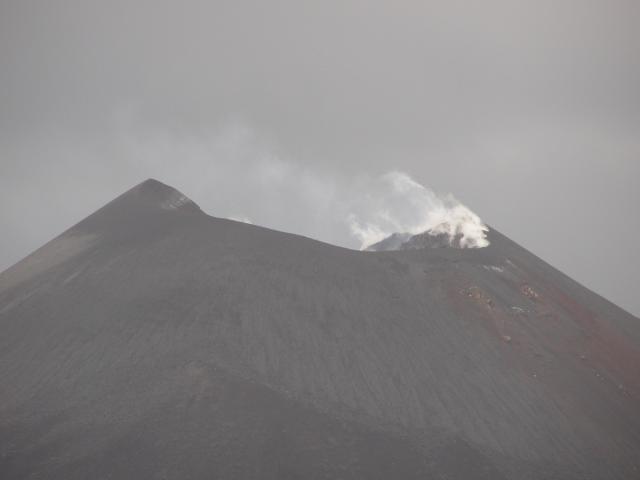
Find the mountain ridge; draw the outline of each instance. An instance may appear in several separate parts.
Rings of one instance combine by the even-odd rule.
[[[12,446],[0,452],[0,469],[13,478],[29,478],[43,469],[49,478],[148,477],[167,472],[174,478],[314,478],[426,478],[630,478],[640,446],[638,413],[640,332],[636,318],[584,288],[493,229],[488,232],[491,244],[483,249],[434,249],[385,252],[360,252],[243,223],[207,216],[198,208],[157,208],[176,195],[153,182],[134,188],[85,219],[35,253],[0,275],[0,381],[13,387],[0,395],[0,443]]]

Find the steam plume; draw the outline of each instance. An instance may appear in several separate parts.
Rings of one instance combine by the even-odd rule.
[[[64,214],[62,225],[71,224],[92,209],[96,209],[115,194],[148,177],[156,178],[175,187],[186,194],[209,214],[299,234],[349,248],[365,247],[395,232],[420,233],[427,231],[462,237],[461,246],[480,247],[487,244],[484,234],[486,228],[479,218],[452,197],[439,197],[404,173],[391,172],[378,176],[340,172],[327,167],[319,160],[313,163],[290,158],[273,140],[241,122],[232,122],[218,127],[186,132],[158,126],[151,127],[138,117],[134,109],[116,117],[109,133],[107,153],[98,143],[69,134],[54,134],[29,147],[31,156],[52,158],[51,164],[65,168],[39,169],[42,186],[57,185],[60,191],[81,191],[85,201],[70,204],[66,199],[49,192],[47,196],[51,201],[66,200],[56,208]],[[90,189],[69,179],[66,171],[78,171],[78,178],[87,178]],[[10,203],[10,198],[21,195],[17,190],[0,191],[0,200]],[[98,166],[105,164],[105,154],[113,167],[107,171]],[[24,225],[18,215],[13,223]],[[45,223],[48,217],[37,217]]]
[[[394,171],[385,174],[369,183],[366,188],[367,194],[363,197],[365,201],[347,218],[352,234],[360,240],[361,249],[380,241],[394,233],[399,233],[415,235],[425,232],[432,235],[447,235],[450,243],[457,239],[461,248],[481,248],[489,245],[486,235],[488,229],[478,216],[451,195],[440,196],[422,185],[403,172]]]

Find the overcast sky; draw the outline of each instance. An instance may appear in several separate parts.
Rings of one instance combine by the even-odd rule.
[[[353,208],[364,211],[377,192],[372,186],[385,172],[399,171],[442,194],[451,192],[489,224],[587,286],[639,316],[640,312],[640,190],[640,4],[637,0],[425,1],[180,1],[0,0],[0,265],[2,270],[137,182],[152,176],[183,191],[213,216],[249,218],[252,222],[354,248],[359,246],[345,218]]]

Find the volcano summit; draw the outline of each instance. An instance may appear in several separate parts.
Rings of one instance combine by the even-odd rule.
[[[312,479],[640,479],[640,320],[581,286],[491,228],[486,248],[406,248],[394,251],[364,252],[340,248],[299,236],[205,215],[186,195],[151,179],[128,191],[0,275],[0,479]]]

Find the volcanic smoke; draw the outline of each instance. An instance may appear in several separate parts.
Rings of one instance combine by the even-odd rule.
[[[372,193],[366,197],[367,208],[362,208],[356,213],[351,213],[348,218],[351,233],[360,240],[362,250],[380,241],[395,233],[403,234],[408,236],[426,233],[436,236],[446,235],[451,245],[455,244],[461,248],[482,248],[489,245],[486,235],[488,228],[476,214],[450,194],[441,196],[412,179],[408,174],[396,170],[383,175],[372,182],[369,188]]]

